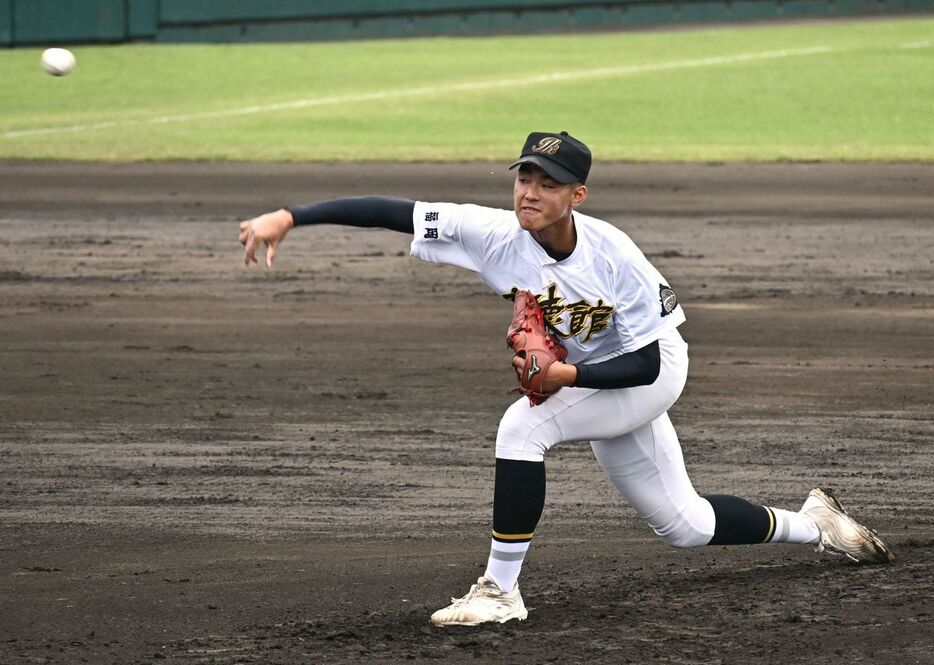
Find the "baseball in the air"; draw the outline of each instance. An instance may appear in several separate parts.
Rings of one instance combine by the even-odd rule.
[[[53,76],[62,76],[66,75],[72,71],[76,64],[76,59],[72,52],[66,49],[60,48],[49,48],[43,52],[40,60],[42,68],[49,74]]]

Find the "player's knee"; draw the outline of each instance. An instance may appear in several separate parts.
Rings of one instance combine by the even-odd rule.
[[[496,453],[496,458],[529,461],[542,461],[549,447],[534,437],[528,427],[505,428],[501,426],[497,434]]]
[[[676,548],[683,549],[699,547],[707,544],[712,537],[714,530],[714,516],[709,504],[698,496],[694,501],[660,525],[653,525],[654,530],[669,545]]]
[[[683,526],[663,534],[659,534],[669,546],[680,549],[688,549],[703,546],[710,540],[710,536],[688,526]]]
[[[530,413],[524,398],[507,410],[500,422],[496,442],[496,458],[530,461],[542,461],[547,450],[560,439],[560,434],[551,419],[542,421]]]

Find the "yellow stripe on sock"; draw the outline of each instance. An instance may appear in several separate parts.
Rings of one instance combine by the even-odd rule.
[[[518,534],[503,534],[496,531],[492,529],[492,537],[502,540],[524,540],[531,539],[534,533]]]
[[[776,518],[773,512],[769,507],[763,506],[767,512],[770,522],[769,527],[766,538],[761,542],[766,543],[770,542],[775,533],[776,527]]]

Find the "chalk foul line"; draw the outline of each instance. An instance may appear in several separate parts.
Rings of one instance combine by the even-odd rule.
[[[137,126],[166,124],[270,113],[281,111],[343,104],[378,101],[408,97],[427,96],[460,92],[472,92],[567,81],[606,78],[644,73],[732,64],[762,60],[823,54],[836,50],[829,47],[818,46],[806,48],[769,51],[718,56],[650,64],[618,66],[552,73],[527,77],[446,84],[325,97],[310,98],[286,102],[184,114],[177,114],[130,120],[121,120],[9,131],[2,133],[3,138],[11,138],[80,132]]]

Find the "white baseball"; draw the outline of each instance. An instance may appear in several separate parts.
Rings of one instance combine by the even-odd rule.
[[[58,48],[50,48],[43,51],[40,61],[42,68],[49,74],[53,76],[62,76],[66,75],[72,71],[76,64],[76,59],[72,52],[66,49]]]

